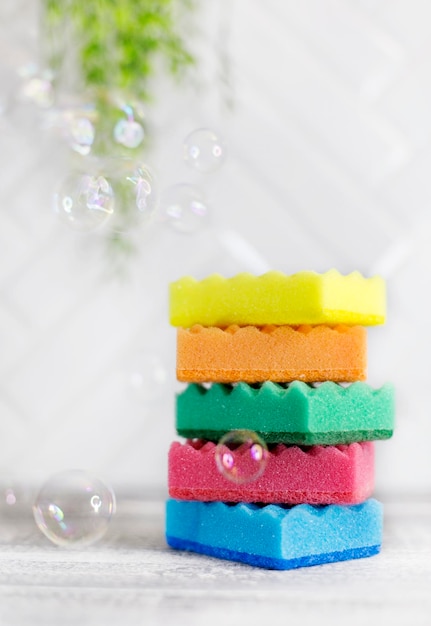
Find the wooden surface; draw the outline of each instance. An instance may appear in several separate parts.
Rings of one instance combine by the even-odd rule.
[[[14,625],[123,624],[128,626],[154,624],[194,625],[263,624],[273,619],[282,624],[336,624],[348,620],[349,626],[358,624],[431,625],[431,501],[419,499],[408,501],[386,501],[384,546],[381,555],[367,559],[281,572],[258,569],[243,565],[170,550],[163,539],[164,505],[162,501],[119,502],[119,512],[103,542],[84,550],[64,550],[51,545],[37,530],[30,519],[3,519],[1,524],[0,567],[0,624]]]

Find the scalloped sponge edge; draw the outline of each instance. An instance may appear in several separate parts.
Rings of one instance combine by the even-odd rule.
[[[286,446],[279,444],[269,449],[265,470],[255,481],[238,484],[228,479],[219,472],[216,463],[216,446],[213,442],[195,441],[188,441],[185,443],[173,442],[169,450],[168,465],[168,481],[169,495],[173,498],[185,500],[240,502],[335,504],[354,504],[359,503],[370,497],[374,486],[374,446],[372,442],[355,443],[337,446],[313,446],[305,450],[297,446]],[[239,452],[235,454],[249,454],[248,449]]]
[[[353,325],[373,325],[385,323],[386,314],[386,302],[385,283],[381,277],[364,278],[358,271],[345,276],[334,269],[322,274],[306,270],[289,276],[274,270],[257,277],[244,272],[231,278],[225,278],[218,274],[214,274],[200,281],[188,276],[170,284],[170,321],[173,326],[190,327],[197,323],[205,326],[252,325],[344,324]]]
[[[366,379],[367,357],[366,329],[360,325],[352,327],[340,325],[333,328],[325,325],[315,326],[304,325],[296,328],[289,326],[267,326],[260,328],[253,326],[240,327],[235,325],[224,329],[215,327],[207,328],[197,324],[190,329],[179,328],[177,332],[177,377],[179,381],[188,382],[262,382],[266,380],[281,382],[300,380],[307,382],[326,381],[324,380],[352,382]]]
[[[217,502],[209,503],[190,501],[168,500],[166,508],[166,541],[172,548],[190,551],[270,569],[286,570],[301,567],[370,556],[379,553],[382,539],[383,507],[378,501],[371,499],[359,505],[349,506],[332,505],[319,507],[303,504],[289,508],[271,504],[263,507],[244,503],[233,505]]]
[[[300,381],[295,381],[285,386],[270,382],[265,382],[257,388],[243,382],[233,385],[213,384],[208,388],[198,384],[192,384],[176,397],[176,426],[178,434],[187,438],[200,438],[217,441],[227,432],[232,430],[247,429],[255,431],[268,443],[277,443],[309,445],[350,443],[356,441],[387,439],[392,435],[394,426],[394,387],[388,383],[378,389],[373,389],[365,383],[357,382],[345,387],[329,381],[315,387]]]

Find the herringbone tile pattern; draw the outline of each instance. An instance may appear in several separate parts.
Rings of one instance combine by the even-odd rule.
[[[188,272],[200,277],[212,271],[230,274],[243,270],[261,272],[273,267],[289,272],[303,269],[380,272],[388,279],[390,316],[387,327],[370,331],[370,383],[392,379],[398,387],[398,425],[393,441],[379,444],[377,484],[381,489],[426,489],[431,485],[431,462],[427,450],[431,431],[426,390],[431,333],[428,323],[431,224],[429,171],[431,164],[430,4],[422,1],[266,0],[228,0],[207,4],[202,11],[203,36],[197,45],[203,56],[198,95],[187,89],[172,96],[172,87],[160,86],[158,105],[151,113],[156,134],[154,158],[162,185],[190,180],[203,186],[213,210],[211,227],[192,237],[182,237],[157,224],[143,236],[123,282],[109,276],[100,234],[76,235],[56,222],[50,210],[50,191],[66,165],[61,151],[27,108],[13,108],[1,118],[0,213],[0,470],[36,482],[55,470],[90,466],[116,483],[164,486],[166,479],[166,452],[173,435],[173,411],[175,334],[167,325],[166,282]],[[34,51],[35,14],[29,10],[30,0],[5,3],[0,10],[2,63],[0,74],[11,78],[10,68],[30,60]],[[218,128],[226,138],[230,159],[220,172],[206,178],[192,175],[181,162],[181,140],[189,131],[203,125]],[[136,393],[131,379],[137,354],[145,352],[143,372],[150,380],[154,375],[150,358],[157,357],[165,368],[166,382],[155,383],[156,391]],[[1,102],[8,99],[12,84],[5,79]],[[233,101],[233,111],[226,112],[226,101]]]

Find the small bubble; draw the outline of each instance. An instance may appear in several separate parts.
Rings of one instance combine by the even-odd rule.
[[[198,187],[188,184],[178,184],[167,189],[163,196],[162,203],[162,208],[163,216],[174,230],[186,234],[191,234],[196,232],[205,226],[209,215],[208,206],[205,197]]]
[[[115,191],[116,203],[116,209],[114,217],[109,226],[113,232],[127,232],[141,227],[151,221],[157,211],[159,199],[156,178],[151,169],[146,164],[125,160],[119,163],[116,170],[110,178]]]
[[[154,177],[148,168],[144,165],[140,165],[135,168],[131,176],[128,176],[126,180],[132,185],[132,189],[135,195],[135,205],[140,214],[150,217],[155,210],[157,200],[155,192]]]
[[[133,119],[122,119],[118,121],[114,128],[114,138],[116,142],[128,148],[137,148],[142,142],[144,140],[145,134],[144,130],[141,124]]]
[[[4,494],[5,498],[5,501],[6,505],[10,506],[14,506],[15,505],[17,501],[17,497],[14,490],[15,489],[9,488],[7,489],[6,489]]]
[[[198,171],[204,173],[210,173],[216,171],[224,162],[226,155],[226,150],[220,137],[210,129],[197,129],[188,135],[185,140],[183,145],[184,153],[184,159],[189,166]]]
[[[68,128],[69,142],[71,146],[75,151],[84,156],[89,154],[95,138],[95,129],[93,123],[88,119],[84,117],[74,117],[70,120]]]
[[[42,71],[36,64],[32,63],[27,65],[23,66],[18,69],[18,73],[23,81],[20,89],[19,96],[22,99],[31,102],[37,106],[43,108],[48,108],[52,105],[54,100],[53,75],[51,71],[46,69]]]
[[[0,486],[0,517],[5,515],[9,516],[22,514],[23,510],[29,510],[31,507],[31,497],[28,489],[18,482],[6,476],[7,482],[3,482]]]
[[[262,475],[265,469],[268,458],[268,450],[265,443],[254,431],[244,430],[234,430],[224,435],[216,446],[215,457],[216,464],[219,471],[224,477],[234,483],[241,484],[254,481]]]
[[[33,506],[34,518],[38,527],[45,536],[56,545],[63,546],[80,546],[92,544],[100,539],[105,534],[112,516],[115,511],[115,496],[112,490],[101,480],[87,472],[80,470],[71,470],[57,474],[49,479],[41,489]]]
[[[114,212],[114,194],[111,185],[104,177],[78,173],[70,173],[62,182],[57,192],[54,196],[54,210],[62,220],[76,230],[87,231],[95,229],[105,222]]]
[[[34,77],[28,80],[22,87],[21,92],[22,97],[42,108],[47,108],[51,106],[53,102],[53,93],[52,84],[47,80],[42,78]]]

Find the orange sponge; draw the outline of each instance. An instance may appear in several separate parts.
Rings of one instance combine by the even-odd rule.
[[[361,326],[301,326],[297,327],[285,326],[244,327],[230,326],[224,329],[196,325],[189,329],[178,328],[177,341],[177,379],[184,382],[201,382],[208,381],[228,383],[240,381],[251,383],[267,381],[286,382],[297,380],[308,382],[316,382],[330,380],[337,382],[352,382],[365,379],[367,362],[366,349],[366,329]]]

